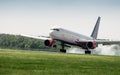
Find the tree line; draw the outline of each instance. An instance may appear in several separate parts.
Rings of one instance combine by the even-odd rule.
[[[4,48],[17,49],[34,49],[32,50],[37,49],[39,50],[40,49],[47,49],[49,48],[44,45],[44,41],[43,40],[31,38],[19,35],[3,34],[0,34],[0,48]]]

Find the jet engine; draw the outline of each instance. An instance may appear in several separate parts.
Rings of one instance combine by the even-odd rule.
[[[53,40],[45,40],[44,42],[45,46],[47,46],[51,47],[53,44]]]
[[[97,46],[95,42],[89,42],[86,44],[87,48],[92,49],[96,48]]]
[[[93,49],[97,47],[96,43],[94,42],[79,42],[78,45],[84,49]]]

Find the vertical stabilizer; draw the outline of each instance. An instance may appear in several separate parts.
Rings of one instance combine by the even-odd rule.
[[[99,28],[100,20],[101,17],[98,17],[97,21],[94,28],[92,33],[91,36],[92,37],[95,39],[97,39],[98,32]]]

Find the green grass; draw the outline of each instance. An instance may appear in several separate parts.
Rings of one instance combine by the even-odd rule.
[[[0,75],[120,75],[120,57],[116,56],[107,56],[89,55],[71,54],[56,53],[52,52],[48,52],[32,51],[14,50],[0,50]]]

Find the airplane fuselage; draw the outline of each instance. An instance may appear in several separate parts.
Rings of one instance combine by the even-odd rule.
[[[92,37],[87,37],[87,36],[73,32],[62,28],[56,28],[56,29],[54,29],[51,31],[50,36],[51,38],[55,40],[60,40],[60,41],[64,41],[72,44],[77,44],[77,42],[82,41],[85,42],[86,40],[90,40],[90,41],[94,39]],[[57,29],[57,30],[56,29]]]

